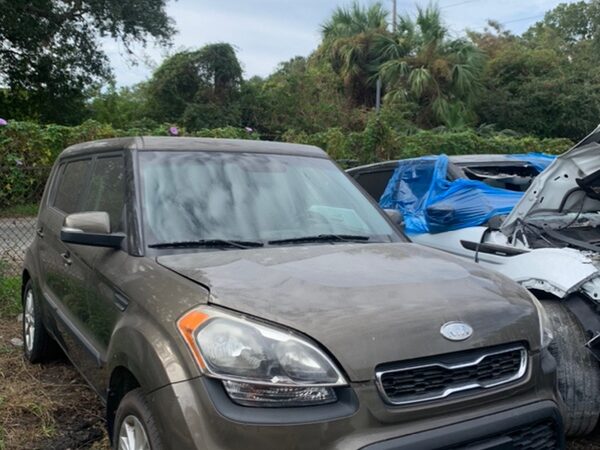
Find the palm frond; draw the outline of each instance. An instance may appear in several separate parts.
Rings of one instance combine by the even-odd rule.
[[[406,61],[396,59],[388,61],[381,65],[378,73],[386,84],[396,87],[401,85],[401,81],[407,78],[410,72],[410,69]]]
[[[408,77],[408,84],[411,92],[418,97],[419,97],[427,90],[431,87],[436,85],[435,81],[428,69],[424,67],[414,68],[409,74]]]

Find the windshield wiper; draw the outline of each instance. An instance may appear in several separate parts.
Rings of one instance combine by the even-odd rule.
[[[281,244],[295,243],[316,242],[365,242],[370,240],[370,236],[358,235],[330,234],[321,234],[319,235],[298,237],[292,238],[274,240],[268,241],[268,244],[274,245]]]
[[[217,248],[230,247],[244,249],[264,246],[264,243],[256,241],[229,240],[221,239],[205,239],[207,240],[187,241],[183,241],[159,243],[149,244],[148,247],[153,248],[189,248],[212,247]]]

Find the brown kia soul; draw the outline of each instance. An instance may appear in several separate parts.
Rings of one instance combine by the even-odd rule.
[[[23,275],[25,357],[34,362],[43,360],[52,345],[59,345],[106,404],[106,419],[113,447],[119,449],[357,449],[380,450],[403,449],[556,449],[564,447],[558,396],[555,390],[555,363],[547,348],[552,337],[541,307],[528,292],[506,278],[459,259],[408,242],[393,222],[317,147],[267,142],[182,138],[122,138],[79,144],[63,151],[53,169],[42,200],[35,241],[28,250]]]

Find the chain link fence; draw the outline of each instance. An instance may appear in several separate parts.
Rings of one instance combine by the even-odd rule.
[[[25,252],[35,235],[36,217],[38,207],[51,167],[27,167],[16,164],[12,166],[0,166],[0,272],[7,276],[16,275],[20,273]]]

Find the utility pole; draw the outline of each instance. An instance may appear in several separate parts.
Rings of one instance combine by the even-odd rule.
[[[381,93],[382,81],[380,75],[377,79],[376,84],[376,105],[375,107],[377,116],[379,114],[381,106]]]
[[[378,76],[376,84],[376,104],[375,108],[378,115],[381,107],[381,97],[382,83],[381,76]],[[397,0],[392,0],[393,5],[392,12],[392,33],[396,32],[397,24]]]

